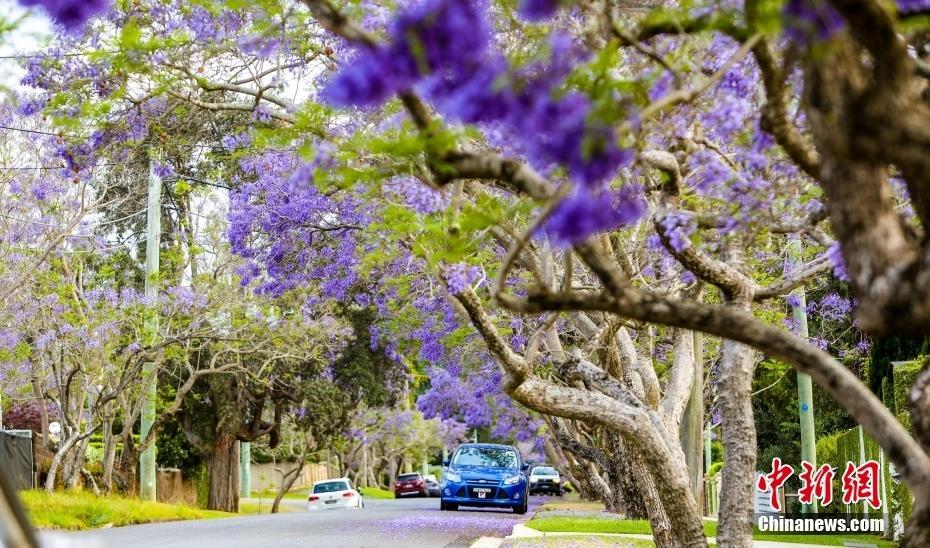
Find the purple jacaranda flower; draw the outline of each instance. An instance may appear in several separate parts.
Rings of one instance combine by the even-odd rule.
[[[662,227],[663,237],[668,240],[669,244],[674,251],[679,252],[691,246],[690,236],[695,231],[695,227],[692,217],[685,213],[673,213],[667,215],[661,219],[659,224]]]
[[[521,0],[519,7],[521,17],[529,21],[541,21],[552,17],[561,4],[560,0]]]
[[[930,11],[930,0],[897,0],[896,3],[900,12],[903,13],[910,14]]]
[[[647,208],[640,185],[627,184],[617,192],[603,192],[595,194],[581,188],[561,202],[545,225],[545,230],[557,245],[566,246],[578,243],[595,233],[616,228],[636,222],[645,214]]]
[[[837,241],[832,244],[826,253],[829,261],[833,268],[834,274],[836,278],[842,281],[850,281],[843,258],[839,242]]]
[[[830,38],[844,26],[844,22],[842,18],[830,4],[827,0],[789,0],[783,11],[786,33],[790,39],[804,46],[816,41],[822,41]]]
[[[84,24],[91,18],[101,14],[110,8],[112,0],[19,0],[20,4],[30,7],[41,6],[51,17],[57,23],[69,31],[77,31],[83,28]]]
[[[481,277],[482,268],[460,263],[447,266],[444,270],[442,274],[451,294],[456,294],[461,293],[470,287],[477,280]]]
[[[173,175],[174,171],[173,167],[169,164],[163,163],[154,163],[153,170],[156,175],[162,179],[167,178]]]

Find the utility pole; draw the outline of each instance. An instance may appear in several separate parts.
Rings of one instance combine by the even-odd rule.
[[[150,153],[149,167],[145,280],[145,296],[150,305],[145,318],[143,329],[144,345],[149,346],[154,344],[157,337],[158,327],[158,310],[157,306],[161,223],[161,179],[154,171],[154,155]],[[157,377],[154,362],[148,361],[143,364],[144,399],[141,415],[141,438],[145,440],[156,418]],[[140,456],[140,499],[148,501],[156,501],[156,444],[152,443]]]
[[[250,449],[250,442],[240,442],[240,497],[247,498],[251,496]]]
[[[817,466],[815,427],[812,388],[812,380],[810,376],[799,371],[797,375],[801,445],[801,459]],[[797,297],[797,306],[791,306],[792,312],[792,317],[798,326],[798,336],[807,339],[809,335],[807,317],[806,293],[803,286],[800,286],[791,293]],[[793,237],[789,246],[789,260],[792,267],[800,262],[802,253],[801,240],[797,237]],[[812,504],[802,504],[802,513],[818,513],[816,501]]]
[[[703,489],[702,456],[702,449],[703,413],[704,409],[703,394],[703,334],[694,330],[693,339],[694,373],[690,396],[682,418],[679,434],[690,478],[693,495],[697,504],[700,508]]]
[[[711,433],[712,427],[710,423],[708,423],[704,431],[704,472],[705,474],[709,473],[712,463],[712,446]]]

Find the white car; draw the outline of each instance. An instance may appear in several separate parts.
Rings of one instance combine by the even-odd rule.
[[[365,508],[361,493],[354,488],[350,479],[345,477],[315,482],[308,497],[308,510],[312,511],[324,509],[347,508]]]
[[[548,466],[537,466],[532,469],[529,480],[530,484],[529,491],[530,495],[540,493],[551,494],[558,496],[562,496],[563,492],[560,476],[558,472],[555,468]]]

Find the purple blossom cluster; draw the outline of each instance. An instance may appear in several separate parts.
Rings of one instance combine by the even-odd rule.
[[[897,0],[896,3],[900,12],[902,13],[909,14],[930,11],[930,0]]]
[[[438,190],[430,187],[414,177],[395,177],[385,183],[384,188],[388,195],[396,197],[420,214],[429,214],[438,212],[448,207],[449,201],[448,197]]]
[[[843,258],[839,242],[834,242],[826,252],[828,259],[833,268],[834,277],[842,281],[850,281]]]
[[[481,60],[490,40],[490,28],[483,14],[487,7],[484,1],[462,2],[451,0],[430,0],[403,12],[393,21],[386,44],[367,48],[347,67],[331,80],[324,92],[324,97],[332,104],[339,106],[364,106],[379,104],[392,95],[409,88],[429,75],[448,75],[453,78],[464,80],[480,67]]]
[[[20,4],[30,7],[40,6],[49,14],[54,21],[69,31],[76,31],[81,29],[88,20],[107,11],[110,7],[112,0],[19,0]]]
[[[324,298],[343,299],[358,280],[357,242],[353,234],[370,223],[368,215],[354,196],[332,196],[320,192],[313,183],[313,175],[318,165],[301,163],[291,152],[269,151],[241,159],[240,168],[249,181],[243,181],[230,196],[229,226],[228,235],[234,252],[249,260],[238,272],[243,285],[258,281],[258,291],[279,296],[295,287],[317,283]]]
[[[842,18],[830,4],[827,0],[789,0],[784,9],[783,14],[786,36],[805,47],[814,42],[826,40],[830,38],[845,26]]]
[[[673,250],[680,252],[691,246],[690,236],[695,232],[696,226],[691,215],[681,212],[666,215],[659,221],[663,232],[662,236],[666,239]]]
[[[562,204],[549,231],[561,242],[575,242],[595,232],[637,220],[645,211],[635,189],[619,192],[602,192],[603,184],[614,177],[619,169],[631,161],[633,153],[619,147],[614,130],[595,114],[590,98],[577,91],[562,92],[560,88],[579,56],[575,44],[567,36],[555,34],[550,42],[550,60],[531,63],[519,71],[511,71],[502,55],[490,49],[490,30],[484,2],[453,2],[449,0],[430,0],[399,14],[392,25],[386,44],[367,48],[353,62],[331,79],[324,91],[324,97],[333,105],[366,107],[379,104],[395,93],[421,85],[443,114],[466,123],[497,124],[520,138],[522,149],[530,163],[543,170],[555,165],[566,167],[570,177],[584,188]],[[552,12],[540,4],[525,6],[537,14]],[[558,2],[550,2],[552,10]]]
[[[592,234],[615,228],[636,222],[646,213],[647,206],[641,186],[636,184],[626,184],[618,192],[608,191],[591,193],[583,189],[578,189],[555,209],[545,228],[555,244],[562,246],[568,246],[579,243]]]
[[[561,0],[520,0],[520,13],[523,18],[529,21],[541,21],[552,17],[560,6],[565,3]]]
[[[445,267],[443,271],[443,277],[451,294],[456,294],[461,293],[473,285],[476,281],[482,277],[483,271],[481,267],[477,266],[472,266],[461,263],[456,263]]]
[[[848,319],[853,310],[853,305],[852,301],[841,296],[834,292],[829,292],[817,303],[811,303],[815,305],[815,310],[822,318],[840,321]]]

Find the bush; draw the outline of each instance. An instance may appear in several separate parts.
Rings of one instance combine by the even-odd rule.
[[[920,357],[906,364],[903,364],[893,369],[893,384],[894,408],[899,419],[904,424],[906,428],[910,429],[909,408],[909,392],[922,368],[924,363],[925,357]]]

